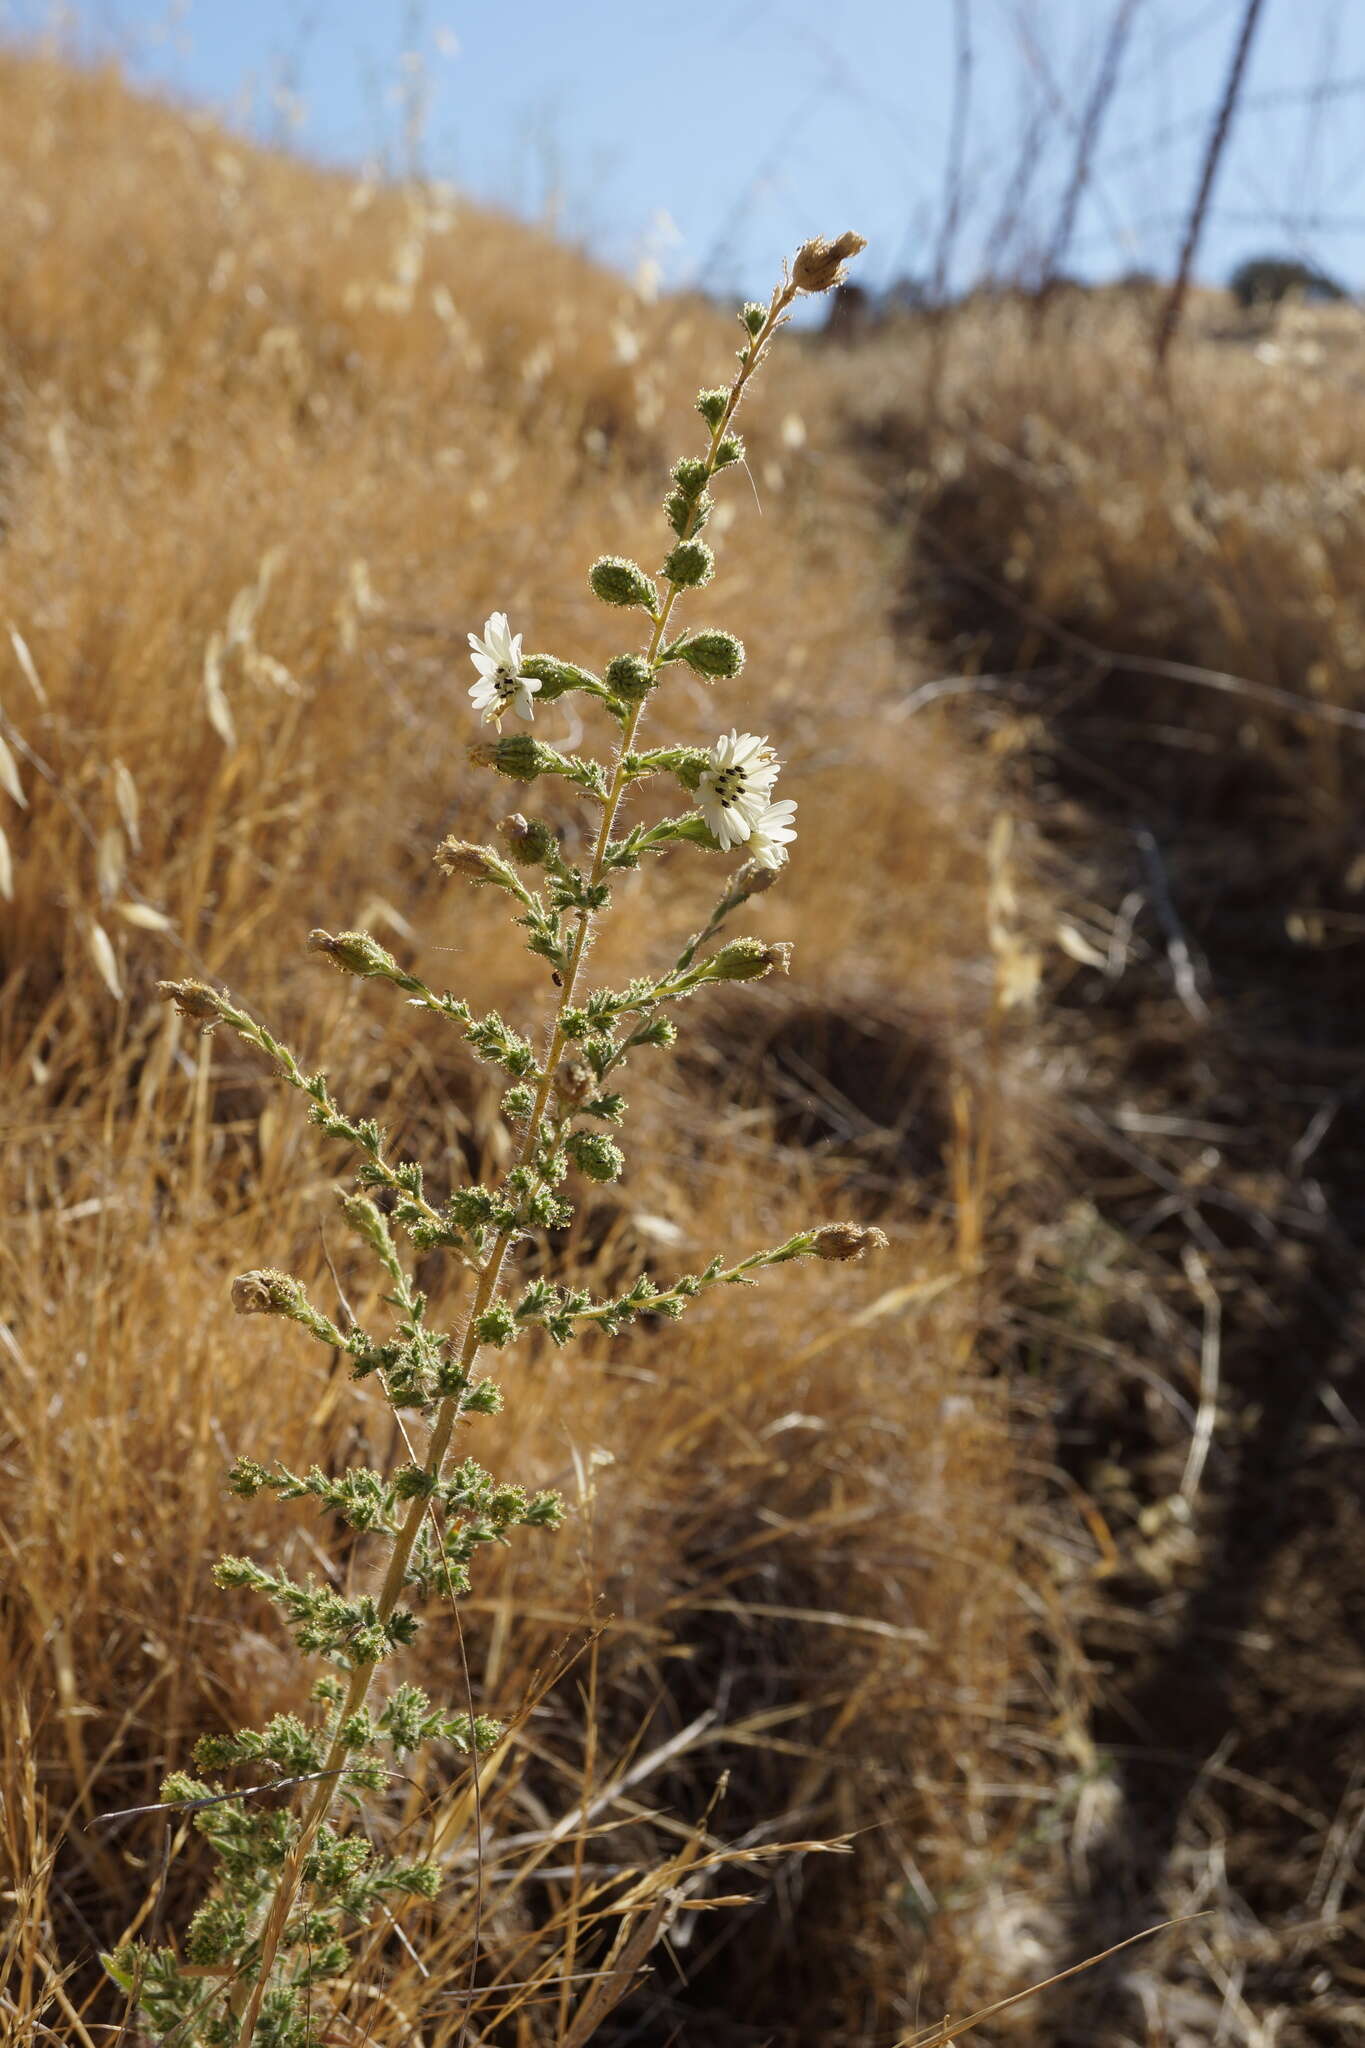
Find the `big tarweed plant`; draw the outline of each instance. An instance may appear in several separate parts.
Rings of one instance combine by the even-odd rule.
[[[517,811],[502,821],[499,846],[447,839],[436,858],[451,877],[505,893],[529,951],[545,962],[556,996],[541,1045],[461,998],[432,989],[366,932],[312,933],[308,945],[343,974],[389,983],[460,1032],[476,1057],[506,1076],[502,1108],[516,1136],[513,1162],[499,1182],[432,1189],[418,1164],[395,1156],[376,1121],[345,1112],[329,1087],[225,992],[195,980],[161,984],[186,1018],[237,1033],[306,1098],[313,1123],[356,1154],[354,1186],[340,1197],[344,1220],[382,1268],[389,1322],[382,1332],[332,1320],[285,1271],[256,1269],[233,1282],[236,1310],[291,1319],[428,1428],[422,1449],[389,1470],[297,1471],[239,1456],[228,1481],[238,1496],[314,1501],[358,1534],[345,1589],[232,1555],[216,1565],[218,1586],[257,1594],[275,1606],[302,1654],[321,1661],[311,1712],[200,1740],[191,1771],[167,1779],[163,1800],[188,1812],[216,1858],[216,1879],[177,1946],[123,1948],[105,1962],[154,2026],[188,2048],[303,2048],[326,2041],[357,1930],[407,1897],[434,1898],[443,1880],[436,1864],[382,1859],[351,1819],[419,1746],[438,1742],[473,1760],[501,1738],[498,1724],[390,1674],[421,1629],[423,1607],[466,1593],[479,1549],[561,1521],[560,1498],[494,1477],[462,1449],[465,1425],[502,1407],[503,1391],[480,1363],[533,1331],[562,1347],[584,1332],[618,1333],[640,1316],[679,1318],[702,1295],[798,1258],[855,1258],[881,1235],[848,1223],[809,1228],[768,1249],[725,1255],[662,1286],[645,1273],[608,1299],[547,1277],[505,1286],[509,1251],[570,1221],[574,1177],[609,1183],[622,1172],[623,1082],[632,1054],[674,1042],[676,1005],[706,985],[755,979],[786,966],[787,947],[722,934],[731,914],[778,879],[794,837],[795,802],[779,793],[780,762],[766,738],[732,728],[709,744],[638,742],[646,708],[678,665],[719,684],[739,676],[746,651],[728,631],[678,623],[679,600],[712,580],[712,483],[745,456],[734,422],[747,389],[798,294],[829,290],[863,242],[852,234],[804,246],[768,302],[742,308],[743,343],[731,383],[698,394],[706,442],[674,465],[664,507],[671,538],[656,576],[624,556],[602,556],[588,572],[592,593],[641,630],[597,675],[562,657],[527,653],[502,612],[469,638],[477,678],[468,695],[495,734],[472,748],[473,761],[527,788],[545,776],[569,782],[593,812],[591,857],[571,861],[550,826]],[[586,985],[585,962],[617,877],[679,843],[710,855],[738,855],[709,918],[666,969],[615,988]],[[595,701],[609,744],[602,757],[559,750],[532,731],[537,708],[572,694]],[[414,1276],[417,1259],[439,1249],[469,1270],[473,1296],[462,1329],[437,1327]],[[649,781],[681,793],[681,805],[652,823],[622,820],[629,794]],[[236,1790],[215,1774],[241,1767],[248,1781]]]

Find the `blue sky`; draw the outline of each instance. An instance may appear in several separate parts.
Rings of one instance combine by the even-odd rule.
[[[221,112],[234,127],[334,162],[416,169],[559,227],[623,268],[653,259],[667,281],[757,292],[805,235],[855,226],[869,237],[866,281],[934,272],[949,150],[956,21],[968,22],[972,63],[959,225],[949,262],[954,284],[974,281],[1014,212],[1006,263],[1050,245],[1114,0],[587,0],[81,0],[0,0],[0,34],[14,40],[49,33],[83,57],[117,54],[133,78]],[[1199,269],[1220,280],[1241,256],[1273,248],[1318,263],[1358,290],[1365,276],[1365,0],[1265,0],[1241,116],[1220,177]],[[1075,273],[1105,277],[1139,266],[1169,273],[1243,0],[1137,0],[1121,72],[1066,260]],[[1041,113],[1041,147],[1026,179],[1027,135]]]

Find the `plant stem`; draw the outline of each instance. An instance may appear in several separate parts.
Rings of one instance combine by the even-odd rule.
[[[262,1930],[255,1978],[241,2009],[237,2048],[251,2048],[261,2007],[288,1920],[303,1883],[303,1867],[331,1807],[347,1752],[335,1737],[302,1818],[297,1841],[283,1864]],[[581,909],[537,1089],[516,1164],[523,1167],[533,1158],[565,1045],[564,1018],[571,1006],[594,924],[594,912]],[[706,480],[715,473],[717,451],[754,373],[797,290],[789,279],[775,288],[764,325],[749,343],[712,434],[706,458]],[[462,1339],[459,1368],[465,1378],[471,1375],[479,1351],[478,1324],[497,1294],[514,1227],[500,1231],[481,1270]],[[623,771],[645,705],[636,704],[623,724],[589,875],[590,888],[600,883],[619,806],[629,779]],[[428,1504],[421,1492],[412,1501],[396,1537],[377,1602],[379,1621],[388,1622],[397,1606]],[[461,1411],[460,1394],[441,1401],[423,1464],[432,1478],[440,1476]],[[377,1663],[356,1665],[336,1721],[339,1728],[364,1706]],[[680,584],[670,581],[645,656],[651,668],[656,667]],[[695,508],[679,539],[693,535]]]

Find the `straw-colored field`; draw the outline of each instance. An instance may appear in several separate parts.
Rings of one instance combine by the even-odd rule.
[[[714,1855],[650,1972],[594,2036],[601,2041],[881,2045],[1014,1990],[1172,1911],[1211,1905],[1083,2002],[1061,1993],[998,2025],[1025,2041],[1156,2042],[1344,2041],[1361,1996],[1360,1783],[1351,1774],[1350,1418],[1353,1107],[1350,1043],[1358,893],[1357,729],[1329,715],[1361,699],[1359,338],[1191,342],[1176,407],[1149,389],[1135,312],[1100,304],[1030,322],[1007,305],[838,351],[790,339],[743,418],[752,473],[724,479],[716,580],[686,614],[746,639],[740,683],[673,682],[650,709],[649,739],[706,743],[733,724],[772,734],[801,807],[795,862],[747,927],[798,946],[791,980],[695,999],[678,1051],[634,1070],[627,1172],[554,1251],[565,1273],[671,1272],[830,1215],[878,1221],[892,1247],[866,1267],[785,1269],[757,1290],[590,1350],[509,1353],[506,1413],[469,1446],[498,1470],[567,1492],[569,1522],[481,1567],[462,1630],[475,1704],[516,1724],[484,1778],[479,1868],[469,1781],[444,1757],[387,1802],[389,1838],[435,1848],[449,1883],[367,1956],[337,2041],[548,2044],[570,2039],[630,1883]],[[100,1816],[149,1802],[199,1734],[299,1703],[310,1680],[259,1608],[209,1581],[222,1549],[345,1574],[347,1544],[307,1512],[227,1499],[229,1460],[384,1461],[393,1419],[294,1330],[230,1315],[231,1277],[269,1263],[374,1308],[334,1210],[344,1163],[240,1045],[181,1023],[153,995],[167,974],[219,980],[442,1182],[506,1156],[494,1085],[434,1020],[307,957],[309,927],[366,927],[424,975],[535,1032],[550,1013],[544,970],[512,944],[497,906],[439,874],[430,855],[446,833],[481,839],[520,793],[469,767],[466,632],[502,608],[532,646],[596,665],[621,644],[583,575],[600,552],[654,555],[668,465],[693,445],[692,393],[728,374],[737,329],[704,302],[653,303],[536,234],[439,194],[372,189],[262,154],[96,77],[0,58],[0,457],[0,728],[14,757],[0,926],[4,1235],[0,1251],[1,2038],[105,2044],[124,2018],[93,1949],[182,1926],[206,1869],[181,1827]],[[665,962],[709,908],[708,871],[679,854],[621,889],[592,961],[604,981]],[[1311,697],[1313,716],[1237,689],[1105,663],[1115,647]],[[432,1692],[462,1698],[461,1638],[437,1614],[416,1653]],[[422,1282],[454,1320],[462,1281],[433,1258]],[[1124,1757],[1177,1755],[1164,1796]],[[574,719],[548,706],[536,732],[575,743]],[[935,696],[927,680],[1002,676]],[[1197,1708],[1212,1666],[1227,1697]]]

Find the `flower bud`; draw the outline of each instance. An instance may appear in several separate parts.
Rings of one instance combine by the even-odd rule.
[[[707,481],[708,471],[706,461],[696,457],[683,457],[675,464],[671,473],[679,489],[688,500],[695,500],[703,492]]]
[[[679,640],[670,650],[670,658],[683,660],[698,674],[711,679],[728,679],[737,676],[743,667],[746,652],[739,638],[720,630],[709,629],[690,634]]]
[[[792,949],[788,943],[766,943],[751,936],[731,941],[717,952],[708,963],[708,979],[744,981],[763,977],[775,969],[783,974],[788,973]]]
[[[868,1227],[850,1223],[838,1223],[825,1226],[815,1232],[812,1249],[817,1257],[830,1262],[844,1262],[859,1259],[866,1251],[886,1249],[888,1242],[886,1234],[876,1227]]]
[[[172,1001],[180,1014],[209,1028],[221,1019],[220,1000],[208,985],[195,980],[187,980],[182,982],[160,981],[156,984],[158,992],[164,1000]]]
[[[512,779],[530,782],[546,771],[558,765],[559,757],[553,749],[544,746],[528,734],[507,734],[499,737],[496,741],[477,744],[468,750],[468,757],[474,765],[490,767]]]
[[[365,1195],[353,1192],[344,1192],[339,1198],[339,1205],[348,1224],[375,1249],[391,1256],[393,1248],[388,1223],[376,1204]]]
[[[700,587],[709,581],[714,572],[714,555],[708,544],[698,539],[680,540],[670,552],[663,563],[663,574],[676,585],[686,588]]]
[[[729,399],[729,392],[721,387],[699,392],[695,404],[696,408],[708,425],[714,429],[724,416]]]
[[[303,1298],[302,1290],[297,1280],[275,1269],[256,1269],[238,1276],[231,1284],[230,1296],[233,1308],[240,1316],[259,1313],[293,1316]]]
[[[718,443],[715,455],[715,467],[719,469],[733,464],[742,460],[745,453],[745,445],[741,436],[728,432]]]
[[[751,337],[756,337],[763,327],[767,318],[767,308],[755,302],[750,302],[745,305],[739,315],[740,320]]]
[[[627,654],[615,657],[607,663],[604,679],[611,692],[625,703],[638,703],[643,701],[658,680],[657,673],[643,657],[637,654]]]
[[[679,537],[699,532],[709,518],[715,503],[708,492],[704,491],[692,499],[680,488],[674,488],[663,501],[663,507],[670,526]]]
[[[477,885],[499,879],[496,868],[490,864],[493,858],[488,848],[448,836],[439,846],[434,856],[435,861],[447,875],[459,877]]]
[[[594,594],[604,603],[624,607],[639,606],[653,612],[657,604],[657,591],[652,581],[635,562],[620,556],[603,556],[594,563],[589,573],[589,583]]]
[[[520,864],[526,866],[541,866],[556,846],[554,833],[541,821],[530,821],[520,812],[507,815],[499,822],[497,830],[510,856]]]
[[[849,230],[832,242],[818,237],[803,245],[794,261],[792,276],[797,289],[811,293],[825,292],[843,282],[845,261],[857,255],[866,245],[865,238]]]
[[[310,931],[307,941],[307,950],[323,954],[341,972],[366,977],[386,974],[398,968],[393,956],[367,933],[358,931],[346,931],[334,936],[321,929]]]

